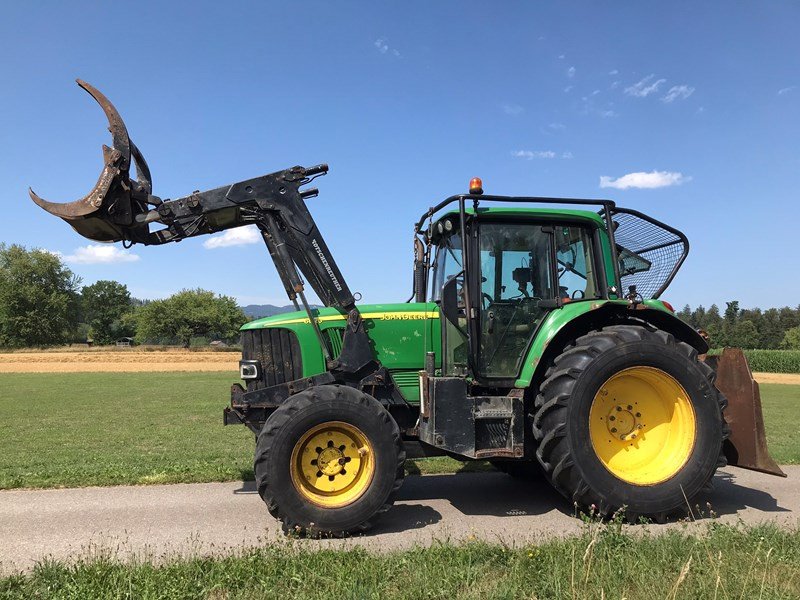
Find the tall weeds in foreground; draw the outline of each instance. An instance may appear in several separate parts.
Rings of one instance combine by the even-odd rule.
[[[458,544],[443,541],[430,547],[374,555],[361,548],[311,550],[304,541],[289,541],[221,558],[202,558],[168,561],[160,566],[141,561],[126,564],[110,558],[80,561],[72,565],[50,562],[39,565],[32,573],[0,580],[0,598],[282,598],[456,598],[460,600],[484,598],[592,599],[599,598],[655,599],[702,598],[739,599],[800,597],[800,529],[782,530],[773,525],[753,527],[710,524],[696,534],[681,526],[654,535],[613,521],[609,523],[589,522],[580,536],[520,547],[474,542]]]

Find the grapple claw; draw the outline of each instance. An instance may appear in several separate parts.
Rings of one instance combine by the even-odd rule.
[[[77,79],[77,84],[93,97],[104,111],[112,138],[112,147],[103,146],[104,167],[96,183],[86,196],[72,202],[56,203],[45,200],[30,189],[29,193],[32,201],[49,213],[66,221],[80,234],[92,240],[112,242],[135,238],[137,233],[136,214],[147,209],[145,203],[152,192],[150,171],[140,151],[130,140],[126,126],[119,113],[106,96],[87,82]],[[130,179],[130,169],[132,156],[138,178],[133,184]]]

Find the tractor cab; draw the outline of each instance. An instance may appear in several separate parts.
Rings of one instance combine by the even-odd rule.
[[[549,312],[571,302],[590,302],[609,297],[602,250],[604,243],[601,219],[590,211],[555,212],[551,210],[480,208],[466,210],[465,237],[475,259],[469,262],[471,270],[466,271],[460,223],[457,213],[448,213],[433,225],[430,240],[434,248],[431,269],[429,299],[439,304],[443,320],[443,373],[454,376],[465,376],[471,371],[476,377],[486,380],[516,380],[525,351]],[[466,310],[466,297],[473,299],[473,315],[475,339],[473,361],[468,360],[470,331]],[[465,282],[473,291],[465,295]]]

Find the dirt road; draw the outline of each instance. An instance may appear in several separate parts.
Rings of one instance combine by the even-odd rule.
[[[19,373],[118,372],[136,372],[225,371],[238,372],[239,353],[233,352],[195,352],[187,350],[173,349],[164,351],[120,350],[98,350],[87,351],[64,351],[0,353],[0,373]],[[754,376],[759,383],[779,383],[800,385],[800,374],[755,373]]]
[[[370,534],[350,540],[286,541],[250,483],[222,483],[0,492],[0,572],[29,569],[46,555],[61,559],[112,551],[124,559],[133,556],[161,559],[173,555],[207,555],[274,542],[299,544],[305,547],[358,545],[381,551],[430,544],[433,540],[474,538],[520,544],[581,531],[581,522],[571,516],[571,506],[547,486],[517,481],[499,472],[408,477],[395,505]],[[768,520],[797,526],[800,515],[800,466],[784,467],[789,477],[784,479],[732,468],[723,469],[715,478],[715,489],[707,498],[721,521],[754,523]],[[656,531],[685,524],[647,525]]]

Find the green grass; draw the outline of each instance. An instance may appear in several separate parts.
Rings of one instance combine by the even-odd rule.
[[[771,455],[780,464],[800,464],[800,385],[766,384],[760,384],[763,410],[769,449]]]
[[[0,374],[0,489],[16,488],[218,481],[252,479],[253,435],[245,427],[222,427],[222,410],[227,402],[232,376],[227,373],[75,373],[71,374]],[[800,386],[780,385],[761,385],[770,451],[779,463],[800,464],[800,427],[796,412],[800,401]],[[439,457],[408,462],[409,473],[446,473],[492,469],[486,462],[461,462],[448,458]]]
[[[664,598],[797,598],[800,594],[800,532],[769,526],[749,528],[713,525],[701,537],[676,530],[658,535],[630,535],[613,523],[607,526],[588,524],[583,535],[517,548],[479,542],[462,544],[436,543],[431,547],[381,554],[368,553],[364,548],[311,550],[306,545],[274,544],[220,558],[179,559],[159,566],[143,561],[125,564],[109,557],[75,564],[43,563],[30,574],[0,579],[0,596],[7,598],[174,598],[227,599],[241,598],[432,599],[535,598],[564,599],[626,598],[630,600]]]

